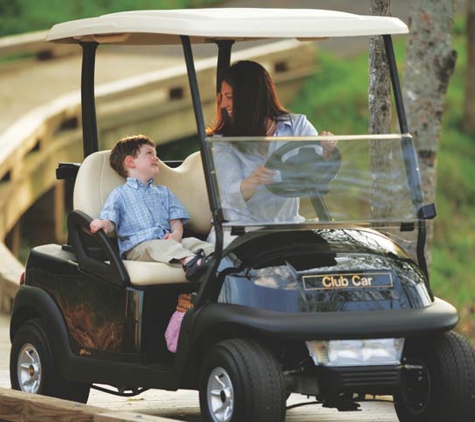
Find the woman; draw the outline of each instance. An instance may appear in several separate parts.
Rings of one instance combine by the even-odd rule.
[[[224,216],[228,221],[251,222],[294,222],[303,219],[298,213],[299,205],[299,198],[288,198],[275,195],[266,189],[264,185],[274,182],[277,172],[264,167],[267,160],[283,143],[264,141],[266,142],[215,142],[213,151]],[[284,136],[317,136],[317,131],[304,115],[292,114],[283,107],[278,99],[273,81],[264,67],[254,61],[239,61],[231,66],[224,72],[218,97],[216,125],[207,132],[212,135],[229,136]],[[321,141],[323,159],[329,157],[336,145],[336,141]],[[331,135],[328,131],[321,135]]]

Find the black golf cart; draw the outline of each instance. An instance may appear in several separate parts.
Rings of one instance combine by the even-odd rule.
[[[68,216],[68,244],[41,245],[30,252],[23,281],[15,299],[11,322],[11,387],[24,391],[86,402],[91,388],[125,396],[139,394],[147,389],[199,389],[203,419],[211,421],[284,421],[289,393],[313,396],[325,406],[356,411],[359,402],[371,396],[391,395],[400,421],[472,421],[475,417],[475,354],[467,340],[452,330],[459,320],[455,308],[432,294],[424,253],[426,220],[435,217],[435,206],[423,202],[416,154],[405,116],[391,36],[408,32],[406,25],[396,18],[362,16],[322,10],[272,9],[200,9],[191,10],[123,12],[56,25],[47,37],[50,41],[80,44],[83,50],[82,94],[84,161],[81,165],[61,164],[57,171],[59,178],[75,178],[74,209]],[[109,167],[109,151],[99,151],[94,98],[95,51],[102,44],[133,45],[182,44],[187,69],[200,149],[176,168],[163,163],[157,182],[168,186],[181,199],[191,215],[188,233],[205,238],[213,227],[216,249],[206,274],[197,282],[187,282],[183,270],[163,264],[120,259],[115,239],[102,232],[92,235],[88,230],[90,219],[97,216],[109,191],[125,181]],[[384,135],[338,135],[330,138],[339,142],[330,160],[322,160],[322,136],[305,138],[207,138],[191,44],[214,43],[218,46],[217,81],[230,63],[233,43],[258,39],[295,38],[305,40],[374,35],[383,36],[390,69],[400,133]],[[299,218],[288,221],[267,217],[250,222],[230,220],[223,203],[222,170],[216,171],[213,152],[219,142],[234,145],[241,142],[251,143],[274,142],[277,146],[266,162],[277,173],[274,182],[264,188],[277,197],[300,198]],[[194,306],[185,314],[176,354],[168,352],[163,334],[181,293],[191,293]]]

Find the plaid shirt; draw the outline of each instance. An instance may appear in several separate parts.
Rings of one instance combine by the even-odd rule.
[[[106,199],[103,209],[100,214],[99,218],[109,220],[115,223],[119,244],[120,255],[145,241],[162,238],[171,231],[170,220],[180,219],[184,225],[189,219],[189,215],[183,206],[167,187],[153,184],[152,178],[145,187],[139,179],[127,178],[127,182],[113,190]]]

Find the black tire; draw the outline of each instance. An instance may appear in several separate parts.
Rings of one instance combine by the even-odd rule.
[[[59,373],[53,362],[51,349],[40,319],[35,319],[26,322],[20,327],[14,336],[10,356],[10,375],[11,385],[13,389],[35,394],[39,394],[83,403],[87,402],[90,390],[90,386],[86,384],[70,382],[62,378]]]
[[[449,421],[466,422],[473,422],[475,418],[475,352],[468,340],[463,336],[455,332],[449,332],[429,338],[415,340],[407,339],[404,355],[407,365],[421,365],[423,370],[406,370],[402,377],[402,384],[400,393],[394,396],[394,406],[400,422],[445,422]]]
[[[233,339],[223,341],[214,346],[208,353],[203,366],[200,382],[200,403],[202,415],[205,421],[220,422],[234,422],[238,421],[255,422],[280,422],[285,420],[285,410],[286,392],[281,366],[268,349],[253,339]]]

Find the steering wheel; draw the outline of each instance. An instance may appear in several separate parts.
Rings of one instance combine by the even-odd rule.
[[[337,146],[332,152],[330,159],[326,160],[322,157],[322,147],[318,141],[297,141],[295,142],[288,142],[276,150],[266,161],[265,167],[269,169],[278,171],[277,176],[274,182],[265,185],[268,190],[276,195],[286,197],[297,197],[308,196],[312,197],[325,195],[329,190],[329,183],[334,179],[341,165],[341,154]]]

